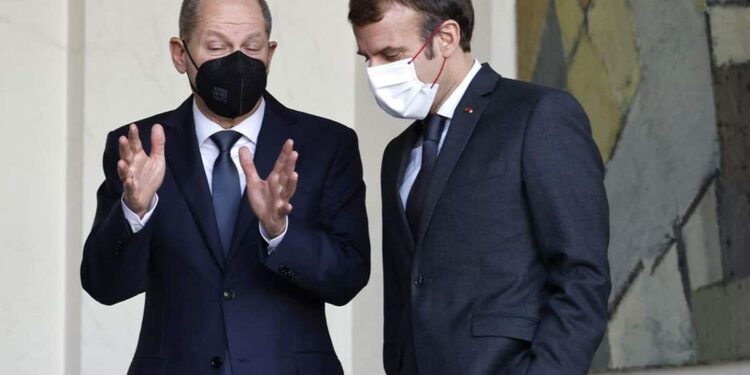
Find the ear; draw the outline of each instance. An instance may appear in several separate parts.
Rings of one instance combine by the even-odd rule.
[[[270,72],[271,63],[276,50],[278,46],[278,43],[274,41],[270,41],[269,44],[268,60],[266,64],[267,72],[268,75]]]
[[[449,58],[459,51],[463,51],[460,47],[461,35],[461,29],[458,23],[453,20],[447,20],[442,25],[435,38],[438,44],[436,54],[445,58]]]
[[[176,37],[171,37],[169,44],[170,52],[173,64],[177,71],[181,74],[185,74],[187,71],[187,55],[186,55],[182,40]]]

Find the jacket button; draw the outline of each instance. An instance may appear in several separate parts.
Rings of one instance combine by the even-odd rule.
[[[119,257],[121,251],[124,244],[124,242],[122,241],[118,241],[115,248],[114,253],[115,256]]]
[[[279,269],[279,274],[283,277],[287,278],[288,279],[293,279],[295,276],[296,278],[296,273],[291,270],[285,266],[281,266]]]
[[[217,369],[222,367],[223,363],[222,359],[219,357],[217,356],[212,358],[210,363],[213,368]]]
[[[232,301],[235,299],[236,295],[236,294],[233,290],[229,289],[228,289],[223,292],[223,297],[225,301]]]
[[[418,288],[422,288],[424,285],[425,281],[423,276],[418,276],[414,281],[414,285]]]

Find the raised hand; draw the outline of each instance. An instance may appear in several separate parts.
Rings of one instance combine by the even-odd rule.
[[[261,179],[254,164],[252,155],[247,147],[240,148],[240,161],[246,177],[247,187],[247,194],[250,205],[267,234],[273,238],[277,237],[285,231],[286,217],[291,213],[293,208],[290,201],[297,188],[298,176],[295,170],[298,154],[293,148],[293,140],[288,140],[284,145],[271,173],[266,180]]]
[[[117,165],[119,177],[123,183],[124,191],[124,201],[127,207],[141,218],[147,213],[154,196],[163,182],[166,166],[164,153],[165,145],[165,138],[164,131],[161,125],[157,124],[152,127],[151,134],[151,155],[147,155],[142,146],[139,136],[138,126],[131,124],[127,138],[123,135],[119,140],[120,159]]]

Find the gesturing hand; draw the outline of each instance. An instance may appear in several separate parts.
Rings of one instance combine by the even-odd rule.
[[[127,138],[121,135],[119,142],[120,159],[117,165],[119,177],[123,183],[124,191],[124,201],[129,209],[142,218],[147,213],[152,200],[163,181],[166,169],[164,152],[165,146],[165,138],[164,131],[161,125],[157,124],[152,127],[151,134],[151,156],[147,155],[143,149],[139,136],[138,126],[131,124]]]
[[[246,177],[248,200],[254,212],[267,234],[273,238],[277,237],[285,231],[286,218],[293,208],[290,201],[296,190],[298,179],[298,175],[295,171],[298,154],[293,148],[293,140],[288,140],[284,145],[271,173],[266,180],[261,179],[258,174],[249,149],[245,147],[240,148],[240,161]]]

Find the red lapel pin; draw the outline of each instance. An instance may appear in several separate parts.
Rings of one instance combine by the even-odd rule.
[[[474,110],[471,106],[464,108],[464,112],[469,114],[473,114]]]

